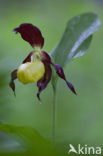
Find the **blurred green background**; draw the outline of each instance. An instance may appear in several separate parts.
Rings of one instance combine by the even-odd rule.
[[[11,72],[20,65],[22,61],[28,54],[32,49],[28,43],[22,40],[19,34],[15,35],[12,30],[17,27],[22,23],[31,23],[36,26],[40,28],[45,39],[44,50],[50,52],[54,47],[60,39],[65,28],[67,21],[72,17],[78,14],[86,12],[94,12],[98,14],[102,22],[103,18],[103,1],[99,0],[32,0],[21,0],[0,0],[0,123],[6,123],[18,126],[27,126],[35,128],[39,132],[41,136],[50,140],[52,139],[52,129],[53,99],[53,93],[51,84],[49,84],[45,91],[41,95],[42,100],[43,102],[41,106],[36,97],[37,89],[36,84],[23,85],[16,80],[16,99],[13,94],[13,93],[9,87],[10,75]],[[103,28],[102,24],[99,31],[95,33],[90,47],[87,53],[82,57],[78,58],[73,61],[65,68],[65,72],[68,80],[73,83],[79,96],[74,96],[68,89],[63,80],[58,80],[57,97],[56,101],[57,105],[57,114],[56,137],[56,148],[62,151],[64,151],[67,156],[68,148],[70,143],[74,145],[81,144],[87,144],[93,146],[102,146],[103,142],[103,32]],[[15,151],[24,151],[19,146],[17,142],[12,139],[6,133],[0,132],[0,149],[2,152]]]

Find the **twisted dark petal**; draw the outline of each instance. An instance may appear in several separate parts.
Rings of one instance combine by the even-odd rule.
[[[76,91],[75,91],[74,87],[71,83],[66,80],[66,83],[72,92],[77,95]]]
[[[63,70],[61,66],[57,64],[54,64],[52,63],[55,69],[57,74],[58,74],[60,78],[64,79],[67,85],[72,92],[77,95],[76,91],[75,91],[74,87],[71,83],[67,81]]]
[[[39,100],[40,101],[41,101],[40,97],[40,93],[46,88],[51,79],[52,70],[51,69],[50,64],[46,61],[42,61],[44,64],[45,68],[45,72],[44,77],[37,82],[38,90],[37,96]]]
[[[15,70],[11,73],[11,80],[9,85],[13,91],[15,96],[16,96],[15,91],[15,85],[14,81],[17,77],[17,69]]]
[[[35,52],[31,52],[24,60],[22,63],[30,62],[31,61],[31,57],[34,53]]]
[[[19,27],[14,29],[14,32],[17,34],[19,32],[24,40],[28,42],[29,42],[32,47],[39,46],[42,48],[44,44],[44,39],[40,31],[37,27],[32,25],[33,24],[25,23],[23,25],[22,23]]]
[[[17,77],[17,69],[15,69],[11,74],[11,80],[9,84],[9,85],[13,91],[14,93],[14,95],[16,95],[15,92],[15,85],[14,81]],[[24,60],[22,63],[30,62],[31,61],[31,57],[34,53],[35,52],[31,52]]]

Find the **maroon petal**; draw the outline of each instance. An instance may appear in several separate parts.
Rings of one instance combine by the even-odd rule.
[[[24,60],[22,63],[31,62],[31,57],[34,53],[35,52],[31,52]]]
[[[63,70],[61,66],[57,64],[54,64],[52,63],[55,69],[57,74],[58,74],[60,78],[64,79],[67,85],[73,93],[77,95],[77,94],[72,84],[66,80],[66,78]]]
[[[44,51],[41,52],[42,56],[41,60],[44,61],[49,62],[47,63],[51,64],[51,59],[48,53]]]
[[[11,80],[9,85],[13,91],[15,96],[16,96],[15,91],[15,85],[14,81],[17,77],[17,69],[15,70],[11,73]]]
[[[44,39],[40,31],[37,27],[32,25],[32,24],[25,23],[23,24],[22,24],[17,28],[14,29],[14,32],[17,33],[19,32],[24,40],[28,42],[29,42],[32,47],[39,46],[42,48],[44,44]]]
[[[46,88],[51,79],[51,77],[52,71],[49,63],[45,61],[41,61],[44,63],[45,68],[45,72],[44,77],[37,82],[38,90],[37,96],[40,101],[41,101],[40,97],[40,93]]]

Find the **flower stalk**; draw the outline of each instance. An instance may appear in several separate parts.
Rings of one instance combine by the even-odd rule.
[[[57,109],[56,100],[56,95],[57,91],[56,93],[57,89],[56,87],[57,86],[53,87],[53,113],[52,126],[52,139],[54,144],[55,144],[56,138],[56,124],[57,114],[57,110],[56,107]]]

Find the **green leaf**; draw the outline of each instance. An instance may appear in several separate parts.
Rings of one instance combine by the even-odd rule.
[[[101,23],[98,17],[95,13],[85,13],[74,17],[70,20],[68,22],[64,33],[60,41],[57,45],[53,50],[51,53],[52,58],[53,56],[54,63],[61,65],[63,67],[73,59],[78,57],[84,55],[89,46],[90,45],[93,33],[99,29]]]
[[[54,155],[55,156],[55,155],[57,156],[61,156],[62,155],[58,153],[53,146],[51,142],[45,139],[41,136],[40,135],[35,129],[28,127],[23,127],[17,126],[6,124],[0,124],[0,130],[4,131],[5,132],[13,137],[22,145],[25,150],[25,152],[21,154],[23,155],[27,155],[28,153],[28,155],[32,154],[37,156],[42,155],[48,156],[48,153],[50,156]],[[7,154],[5,155],[8,156],[10,154],[9,152],[8,155]]]

